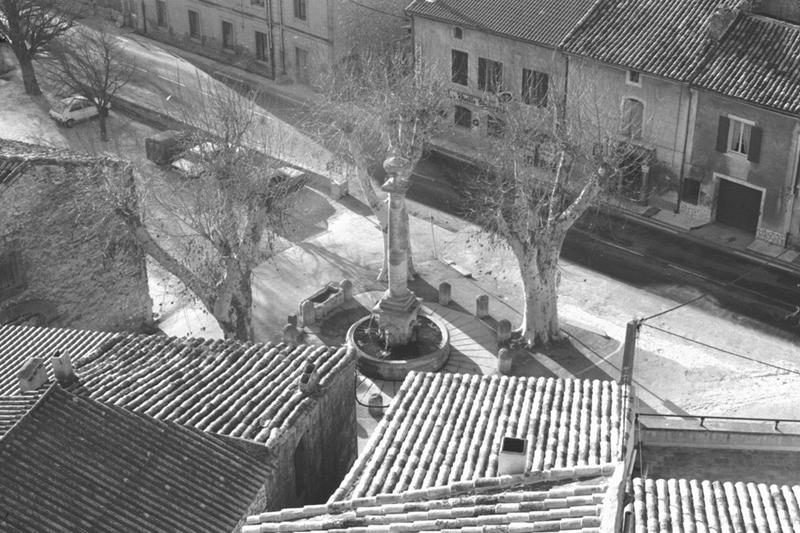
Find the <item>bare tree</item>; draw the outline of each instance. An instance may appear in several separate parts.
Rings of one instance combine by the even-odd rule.
[[[619,189],[621,170],[625,165],[641,165],[639,153],[620,136],[620,122],[614,106],[604,106],[586,89],[579,98],[570,98],[568,114],[565,108],[566,99],[554,90],[544,97],[530,99],[528,104],[516,100],[505,105],[489,94],[484,101],[496,103],[487,146],[479,156],[486,162],[481,172],[472,177],[467,187],[466,210],[474,221],[497,242],[507,243],[517,260],[524,288],[525,306],[521,325],[517,332],[528,345],[545,344],[560,338],[558,311],[559,257],[568,229],[607,191],[611,193]]]
[[[325,145],[333,149],[340,163],[354,166],[356,180],[369,207],[376,216],[384,236],[384,260],[378,279],[385,280],[387,275],[388,237],[388,213],[385,195],[370,172],[391,155],[401,156],[411,163],[405,172],[410,173],[422,157],[430,140],[443,132],[449,123],[446,113],[448,106],[445,79],[435,75],[436,69],[415,68],[413,56],[405,48],[377,46],[372,48],[358,49],[332,72],[320,76],[316,83],[321,102],[312,115],[311,122],[318,127]],[[409,275],[414,276],[412,255],[409,250]]]
[[[253,269],[272,254],[274,238],[285,227],[287,214],[303,185],[303,178],[283,173],[280,162],[263,154],[276,148],[275,141],[263,134],[256,108],[251,99],[241,96],[218,83],[201,84],[198,98],[185,106],[182,113],[189,126],[184,144],[186,150],[187,174],[181,179],[167,179],[136,184],[145,196],[138,202],[142,209],[126,208],[137,203],[119,200],[120,210],[140,245],[159,265],[179,279],[196,297],[219,324],[226,337],[247,340],[254,339],[251,321]]]
[[[69,0],[0,0],[0,36],[9,42],[20,65],[26,94],[40,95],[41,91],[37,81],[32,60],[40,53],[55,39],[67,32],[72,26],[77,2]]]
[[[57,85],[73,94],[79,94],[87,98],[97,108],[101,142],[108,141],[106,123],[112,99],[133,77],[136,71],[135,59],[125,56],[121,45],[113,34],[103,29],[97,30],[81,26],[73,29],[51,43],[49,56],[44,63],[47,73]]]

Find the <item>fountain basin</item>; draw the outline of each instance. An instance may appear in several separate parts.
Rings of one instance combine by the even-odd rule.
[[[362,318],[351,325],[346,334],[347,345],[355,354],[359,371],[369,377],[386,380],[402,381],[410,371],[437,371],[443,367],[450,353],[450,337],[446,326],[438,317],[429,315],[420,315],[416,341],[403,346],[391,347],[386,354],[377,335],[377,319],[371,315]]]

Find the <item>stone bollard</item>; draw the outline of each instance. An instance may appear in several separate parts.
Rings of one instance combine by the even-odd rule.
[[[351,281],[347,279],[343,279],[340,283],[339,286],[343,294],[344,302],[349,301],[352,297],[352,291],[353,285]]]
[[[443,282],[439,284],[438,293],[438,303],[441,305],[446,306],[450,304],[451,300],[451,285],[447,282]]]
[[[488,295],[484,294],[477,297],[476,300],[476,317],[481,318],[485,318],[489,316],[489,299]]]
[[[512,372],[513,364],[513,354],[509,349],[505,348],[501,348],[498,353],[497,366],[498,373],[502,375],[508,375]]]
[[[498,345],[506,345],[510,341],[511,337],[511,329],[512,327],[510,321],[506,319],[503,319],[498,322],[496,332]]]
[[[314,324],[315,320],[315,313],[314,304],[311,300],[307,300],[302,303],[300,311],[301,311],[301,317],[303,326],[310,326]]]

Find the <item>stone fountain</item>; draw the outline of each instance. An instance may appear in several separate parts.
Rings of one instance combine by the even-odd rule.
[[[432,315],[420,316],[421,302],[408,287],[408,264],[409,232],[405,198],[412,169],[411,161],[394,155],[383,163],[388,178],[382,188],[389,196],[388,233],[388,288],[373,309],[372,314],[354,323],[347,332],[347,344],[356,352],[358,368],[366,375],[383,379],[402,380],[410,370],[436,371],[443,366],[449,355],[449,334],[443,322]]]

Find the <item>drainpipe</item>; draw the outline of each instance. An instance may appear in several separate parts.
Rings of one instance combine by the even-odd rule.
[[[280,54],[281,72],[282,76],[286,74],[285,56],[285,40],[284,23],[284,19],[283,0],[278,1],[279,8],[280,30],[280,40],[281,48],[279,54]]]
[[[272,0],[266,0],[266,20],[268,31],[268,43],[271,77],[274,81],[275,77],[275,63],[273,26],[274,26],[272,11],[273,7],[273,3]]]
[[[681,161],[679,173],[679,180],[675,213],[679,213],[681,204],[681,198],[684,181],[686,154],[688,146],[688,137],[690,125],[693,92],[691,86],[687,84],[687,88],[689,95],[687,106],[686,125],[684,134],[683,147],[681,157]]]

